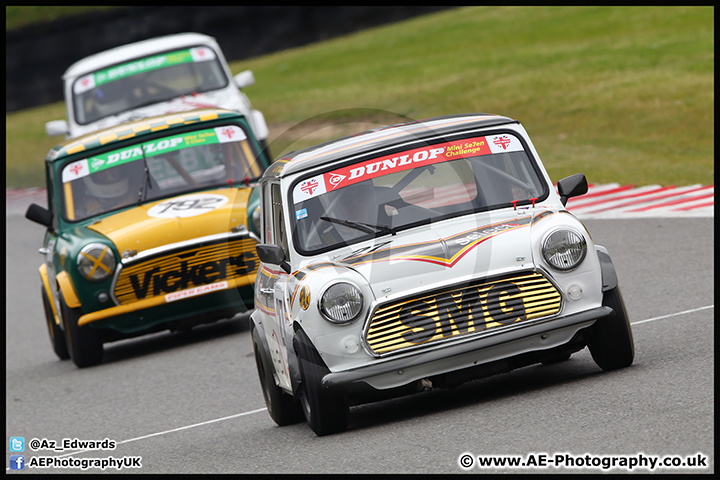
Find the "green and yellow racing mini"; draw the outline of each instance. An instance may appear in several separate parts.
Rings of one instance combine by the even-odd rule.
[[[61,359],[71,358],[79,368],[102,363],[103,343],[168,329],[180,332],[198,324],[232,317],[253,308],[253,287],[259,263],[255,249],[258,242],[259,196],[254,184],[269,164],[244,116],[227,110],[203,109],[143,119],[66,141],[52,149],[45,160],[48,198],[48,209],[32,203],[25,216],[47,228],[41,252],[46,259],[40,268],[43,301],[52,347]]]

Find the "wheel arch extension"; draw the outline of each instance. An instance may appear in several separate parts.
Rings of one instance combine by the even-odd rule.
[[[595,245],[596,250],[601,267],[602,281],[603,286],[602,289],[603,292],[614,289],[618,286],[618,279],[615,268],[609,253],[606,247],[599,245]]]
[[[42,287],[44,290],[51,308],[55,323],[58,325],[61,323],[60,318],[57,311],[55,303],[53,300],[52,290],[50,286],[48,274],[47,269],[47,265],[43,263],[39,269],[39,274],[41,279]]]
[[[289,370],[293,396],[295,396],[301,381],[301,377],[299,364],[294,344],[295,338],[287,345],[288,353],[288,368]],[[260,348],[264,351],[262,352],[267,358],[271,358],[267,343],[267,338],[263,324],[253,313],[250,318],[250,326],[251,330],[257,330],[258,336],[260,339]],[[294,323],[294,332],[297,333],[297,329],[300,328],[296,321]]]
[[[56,279],[58,284],[58,289],[62,294],[66,304],[70,308],[78,308],[82,305],[76,293],[73,285],[69,275],[65,270],[56,275]]]

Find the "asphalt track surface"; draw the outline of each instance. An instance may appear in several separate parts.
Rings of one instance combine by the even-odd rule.
[[[714,218],[644,218],[584,220],[596,243],[607,246],[616,265],[634,333],[636,354],[633,366],[610,374],[600,371],[585,348],[568,361],[550,366],[532,366],[447,390],[437,390],[353,408],[347,433],[317,438],[304,423],[281,428],[275,425],[267,414],[256,374],[247,319],[238,318],[193,330],[189,335],[161,333],[106,346],[105,364],[79,371],[70,361],[59,361],[52,352],[43,318],[38,272],[43,228],[24,219],[22,212],[6,210],[6,473],[83,473],[80,468],[25,468],[24,472],[9,470],[10,437],[25,437],[25,464],[45,457],[79,465],[80,459],[139,458],[141,468],[123,469],[121,473],[278,473],[282,474],[495,473],[714,473]],[[602,470],[602,458],[626,458],[625,462],[671,456],[705,459],[705,469],[636,467]],[[578,467],[479,468],[478,456],[517,456],[527,462],[538,463],[567,454]],[[30,450],[31,439],[54,441],[61,445],[63,440],[114,440],[114,450]],[[461,467],[469,453],[473,466]],[[102,472],[92,467],[86,473]]]

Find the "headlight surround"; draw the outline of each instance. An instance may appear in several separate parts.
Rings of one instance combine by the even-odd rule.
[[[77,267],[80,274],[89,281],[100,281],[104,280],[113,274],[116,264],[115,257],[112,250],[108,245],[97,243],[91,243],[82,248],[77,259]]]
[[[328,287],[320,297],[319,305],[319,309],[324,318],[332,323],[343,324],[347,324],[358,318],[363,308],[363,296],[361,291],[356,285],[346,282],[339,282]]]
[[[585,257],[587,252],[587,244],[583,235],[573,230],[567,229],[558,229],[547,235],[543,242],[542,249],[543,259],[553,268],[560,271],[568,271],[578,267]]]

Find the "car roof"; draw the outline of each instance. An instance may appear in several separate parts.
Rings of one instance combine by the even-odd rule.
[[[199,45],[207,45],[212,46],[219,51],[219,46],[213,37],[197,33],[181,33],[153,38],[112,48],[86,57],[72,64],[63,75],[63,80],[71,79],[113,65],[126,61],[160,52]]]
[[[160,130],[171,131],[181,128],[191,124],[221,119],[231,120],[245,117],[237,112],[218,108],[204,108],[144,118],[100,130],[78,137],[66,140],[52,148],[45,159],[48,162],[53,162],[71,155],[102,146],[108,145],[126,140],[130,138],[152,134]]]
[[[492,114],[474,113],[444,116],[386,126],[333,140],[287,154],[277,160],[266,171],[263,177],[283,177],[320,166],[334,163],[352,156],[384,150],[408,142],[436,136],[481,128],[520,122],[509,117]]]

